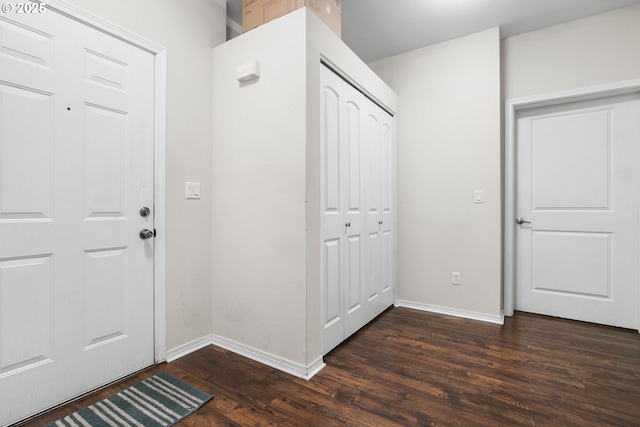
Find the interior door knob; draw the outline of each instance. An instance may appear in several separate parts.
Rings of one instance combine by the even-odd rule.
[[[526,220],[525,219],[521,217],[517,217],[516,219],[516,223],[519,225],[526,224],[531,224],[531,222]]]
[[[144,240],[147,239],[154,237],[154,232],[150,230],[146,229],[142,229],[139,234],[140,238]]]

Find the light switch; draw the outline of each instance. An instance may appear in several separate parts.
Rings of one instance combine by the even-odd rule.
[[[186,182],[186,198],[189,199],[200,199],[201,197],[201,187],[200,183],[188,182]]]
[[[477,203],[483,203],[483,190],[475,190],[474,195],[474,202]]]

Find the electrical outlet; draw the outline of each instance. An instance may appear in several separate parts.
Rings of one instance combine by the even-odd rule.
[[[459,272],[453,272],[452,275],[452,284],[455,285],[460,285],[461,283],[461,276]]]

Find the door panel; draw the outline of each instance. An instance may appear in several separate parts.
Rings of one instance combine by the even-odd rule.
[[[637,95],[626,95],[532,109],[520,112],[517,117],[517,215],[531,222],[516,226],[516,309],[579,320],[638,329],[640,234],[639,226],[640,176],[637,165],[640,158],[640,102]]]
[[[346,191],[345,198],[347,231],[345,241],[346,250],[343,262],[344,268],[344,290],[345,330],[343,339],[349,336],[362,327],[365,321],[365,307],[363,300],[365,295],[364,284],[365,253],[364,240],[364,186],[362,144],[362,112],[366,98],[354,88],[340,79],[344,106],[341,118],[342,126],[343,156],[343,174],[346,180],[344,187]]]
[[[366,280],[366,317],[368,322],[379,314],[382,305],[381,298],[383,280],[382,275],[382,253],[381,230],[380,224],[382,209],[381,205],[382,193],[381,173],[382,169],[382,153],[380,129],[380,122],[375,107],[367,104],[364,123],[363,140],[367,168],[366,197],[366,229],[367,235],[366,260],[367,271]]]
[[[381,305],[382,269],[382,248],[380,234],[378,231],[368,234],[367,248],[366,293],[366,309],[368,321],[372,319],[379,313]]]
[[[138,234],[142,228],[153,229],[153,216],[144,219],[138,212],[142,206],[153,207],[154,56],[48,9],[45,14],[0,16],[0,236],[0,401],[0,424],[16,421],[153,364],[153,240],[141,241]]]
[[[364,293],[363,284],[363,261],[364,263],[363,253],[364,249],[361,235],[349,235],[346,240],[347,247],[346,260],[343,261],[346,267],[345,276],[346,274],[345,287],[345,304],[343,308],[346,322],[343,340],[361,328],[364,322],[365,313],[364,312],[363,297]]]
[[[13,87],[0,84],[0,119],[3,126],[0,130],[0,186],[0,219],[23,219],[50,218],[52,210],[52,192],[51,188],[52,166],[52,102],[51,95],[41,93],[35,90]],[[33,125],[34,117],[38,118],[38,125]],[[21,139],[12,137],[21,134]],[[21,161],[22,159],[32,159],[28,162]]]
[[[347,316],[351,315],[357,311],[362,309],[362,294],[361,285],[362,281],[361,274],[362,254],[363,250],[362,239],[358,236],[350,236],[347,240],[347,268],[348,276],[346,290],[346,306]]]
[[[532,173],[533,210],[552,209],[609,209],[611,176],[612,144],[609,133],[611,122],[611,109],[602,110],[574,111],[556,115],[538,117],[532,120],[531,125],[532,138],[534,142],[532,146],[532,162],[534,166]]]
[[[367,269],[371,271],[367,284],[367,319],[371,320],[392,304],[394,300],[393,286],[394,270],[394,239],[393,235],[394,217],[393,208],[394,204],[393,181],[394,172],[393,121],[392,117],[370,101],[367,111],[364,143],[368,157],[367,165],[368,169],[367,194],[367,208],[368,258]]]
[[[344,288],[344,274],[342,262],[342,252],[341,248],[347,231],[343,195],[343,184],[341,179],[343,175],[341,161],[343,154],[343,149],[340,123],[342,114],[342,90],[336,75],[322,68],[321,108],[322,186],[321,190],[322,198],[322,230],[323,240],[322,279],[322,300],[323,350],[328,351],[340,343],[344,338],[345,323],[344,318]]]
[[[532,290],[536,291],[576,296],[611,298],[611,288],[613,267],[612,262],[612,233],[554,232],[534,231],[532,241]],[[558,265],[562,267],[554,270],[553,265]],[[589,264],[583,261],[590,260]]]
[[[323,140],[324,144],[323,169],[323,201],[324,213],[327,215],[336,215],[340,214],[341,204],[341,193],[340,142],[340,96],[333,87],[325,87],[323,94]]]
[[[85,199],[87,204],[86,211],[87,218],[112,217],[124,217],[124,206],[125,184],[124,180],[125,138],[125,113],[112,111],[102,107],[88,105],[85,108],[85,133],[86,137],[84,149],[85,155]]]
[[[85,251],[85,296],[84,335],[85,351],[117,339],[126,338],[125,315],[127,302],[126,297],[127,284],[125,267],[126,257],[125,248],[107,250]]]
[[[394,286],[393,286],[395,274],[394,268],[395,264],[394,254],[395,238],[393,230],[394,224],[394,217],[393,206],[395,205],[394,184],[394,176],[395,154],[393,142],[394,138],[393,131],[393,120],[391,116],[380,109],[379,112],[381,123],[380,131],[381,137],[382,161],[381,185],[382,189],[381,212],[382,252],[382,288],[381,309],[383,310],[393,304],[394,300]]]
[[[364,140],[367,157],[367,198],[367,210],[368,222],[373,225],[374,230],[378,224],[381,211],[382,185],[382,172],[383,168],[382,157],[382,139],[380,133],[381,125],[376,113],[375,109],[370,106],[367,110],[364,126],[365,126]]]
[[[381,275],[382,281],[381,299],[382,311],[394,303],[393,281],[394,273],[393,267],[394,263],[393,253],[394,241],[391,229],[391,227],[382,226],[384,227],[382,234],[382,260],[381,265],[382,271]]]
[[[361,107],[358,105],[360,100],[357,92],[354,90],[345,93],[346,103],[346,117],[345,121],[346,129],[345,142],[347,145],[346,153],[348,157],[347,162],[348,166],[346,170],[348,182],[347,188],[348,190],[347,201],[349,214],[358,216],[361,215],[363,198],[362,191],[361,162],[362,162],[360,133],[361,129]]]
[[[340,266],[341,262],[340,239],[328,239],[324,241],[323,262],[323,278],[322,282],[323,286],[322,293],[324,297],[322,305],[323,339],[323,346],[333,348],[343,340],[344,332],[343,308],[342,307],[341,269]]]
[[[51,256],[40,256],[0,261],[0,344],[2,352],[0,356],[0,378],[22,370],[27,370],[51,361],[52,353],[51,317],[52,309],[52,264]]]
[[[0,19],[0,30],[2,34],[2,38],[0,41],[0,54],[20,61],[28,68],[32,65],[36,65],[48,68],[52,67],[52,62],[54,47],[51,35],[33,27],[23,20],[21,23],[11,21],[7,19]],[[35,23],[35,25],[40,25],[40,23]]]

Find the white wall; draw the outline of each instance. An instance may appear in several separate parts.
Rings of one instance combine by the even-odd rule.
[[[306,149],[305,46],[304,21],[298,20],[288,26],[268,25],[254,29],[214,49],[213,76],[214,117],[222,121],[214,128],[213,151],[213,290],[213,330],[216,335],[243,345],[301,364],[306,363],[306,308],[304,303],[306,290],[305,173]],[[235,76],[236,67],[254,59],[260,62],[260,80],[241,87]]]
[[[327,28],[311,12],[301,9],[241,35],[214,49],[213,83],[214,103],[213,117],[221,119],[214,129],[213,150],[213,328],[215,337],[239,344],[273,360],[292,363],[303,370],[312,366],[321,358],[320,267],[321,234],[320,229],[320,57],[329,58],[338,68],[356,80],[393,109],[397,106],[395,94]],[[252,60],[260,61],[260,80],[242,86],[235,79],[236,67]]]
[[[101,18],[163,46],[167,49],[167,135],[166,146],[167,168],[167,241],[167,350],[211,334],[211,245],[211,161],[212,119],[211,79],[212,71],[211,48],[225,41],[226,23],[226,3],[222,0],[192,0],[188,2],[169,0],[70,0],[74,4]],[[185,181],[202,182],[202,201],[185,200]]]
[[[381,60],[370,65],[399,94],[400,108],[397,124],[398,160],[399,299],[421,304],[441,306],[455,310],[470,311],[496,315],[500,306],[501,278],[500,271],[500,178],[501,170],[499,137],[500,95],[497,85],[501,83],[502,99],[518,97],[640,77],[640,55],[637,50],[640,37],[640,5],[626,8],[502,40],[499,52],[496,29]],[[485,205],[475,205],[470,202],[474,189],[485,189]],[[462,272],[462,285],[458,288],[450,286],[452,270]],[[496,56],[501,50],[501,70]]]
[[[499,319],[501,307],[501,205],[500,52],[499,29],[494,29],[409,52],[369,64],[399,96],[399,112],[396,124],[397,142],[398,286],[398,299],[429,308],[445,307],[461,314],[469,312],[478,313],[492,320]],[[474,204],[474,190],[484,190],[484,204]],[[453,271],[461,273],[461,286],[452,285]]]
[[[505,99],[550,92],[636,78],[640,77],[640,4],[564,24],[509,38],[502,42],[503,74],[503,93]]]

